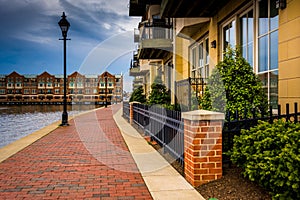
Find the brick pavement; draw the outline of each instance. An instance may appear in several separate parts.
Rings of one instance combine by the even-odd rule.
[[[152,198],[120,133],[113,119],[111,108],[105,108],[76,117],[75,120],[70,120],[70,126],[66,127],[60,127],[44,137],[1,163],[0,164],[0,199],[152,199]]]

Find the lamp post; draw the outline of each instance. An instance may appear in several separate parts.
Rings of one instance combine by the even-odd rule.
[[[105,72],[105,77],[104,75],[105,79],[105,109],[107,106],[107,72]]]
[[[66,16],[64,12],[63,13],[62,18],[58,23],[61,29],[62,33],[63,39],[59,39],[64,41],[64,91],[63,102],[63,106],[62,121],[61,126],[67,126],[69,125],[68,122],[67,103],[66,92],[67,89],[66,84],[66,40],[68,40],[67,37],[67,33],[70,26],[70,23],[66,20]]]

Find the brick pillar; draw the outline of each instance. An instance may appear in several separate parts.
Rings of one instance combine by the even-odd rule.
[[[135,103],[136,104],[140,104],[140,102],[134,101],[135,102],[131,102],[129,103],[130,107],[129,114],[129,118],[130,124],[133,124],[134,123],[133,119],[134,121],[133,117],[134,118],[133,104]]]
[[[133,108],[133,102],[130,102],[129,105],[130,105],[130,109],[129,118],[130,124],[133,124],[133,119],[134,115]]]
[[[222,177],[222,125],[224,118],[224,114],[220,113],[202,110],[195,110],[197,111],[186,112],[181,115],[184,120],[184,147],[185,151],[184,158],[184,167],[185,177],[188,182],[195,187],[208,182],[214,180],[218,179]]]

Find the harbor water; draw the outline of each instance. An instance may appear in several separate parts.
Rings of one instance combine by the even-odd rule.
[[[63,105],[19,105],[17,106],[0,106],[0,148],[9,144],[34,132],[40,129],[57,121],[61,121],[62,115]],[[73,105],[68,107],[68,113],[69,117],[80,113],[85,111],[94,109],[100,106],[97,105]]]

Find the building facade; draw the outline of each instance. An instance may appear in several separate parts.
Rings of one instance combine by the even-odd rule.
[[[39,75],[21,75],[16,72],[13,72],[8,75],[0,75],[0,103],[5,104],[21,103],[22,104],[42,103],[51,104],[60,104],[63,102],[64,88],[64,80],[63,75],[52,75],[47,72],[44,72]],[[113,75],[108,72],[105,72],[99,75],[83,75],[77,72],[75,72],[67,76],[67,102],[75,104],[88,104],[92,103],[99,104],[106,104],[118,103],[122,101],[123,87],[123,75]]]
[[[188,103],[186,99],[194,93],[198,96],[202,95],[205,84],[205,80],[211,73],[216,64],[223,59],[223,54],[227,47],[239,48],[243,56],[250,64],[262,82],[264,90],[267,95],[270,104],[275,107],[279,104],[283,104],[290,103],[292,108],[294,102],[300,102],[300,91],[297,87],[300,83],[300,52],[297,46],[300,42],[300,1],[296,0],[229,0],[225,1],[209,0],[202,1],[198,0],[191,2],[182,0],[176,1],[168,0],[138,1],[130,0],[129,16],[147,16],[151,11],[152,6],[160,7],[158,16],[163,19],[167,19],[173,23],[172,28],[173,32],[171,57],[161,58],[164,60],[168,59],[173,61],[165,71],[171,71],[164,74],[170,77],[164,79],[166,86],[171,79],[171,88],[174,94],[173,99],[184,103]],[[189,91],[184,86],[188,84],[191,86]],[[146,46],[140,45],[138,52]],[[151,18],[158,18],[155,14]]]

